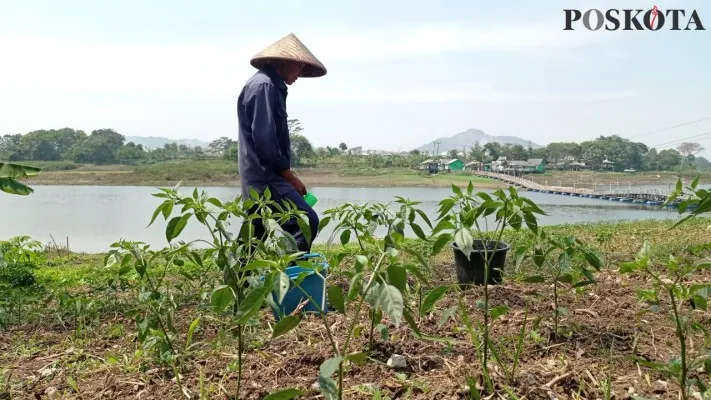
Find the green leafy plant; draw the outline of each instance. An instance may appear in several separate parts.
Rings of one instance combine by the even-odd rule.
[[[463,290],[457,284],[453,289],[458,295],[458,308],[459,314],[476,349],[482,366],[481,381],[491,393],[494,385],[489,373],[488,364],[492,343],[489,336],[490,324],[508,312],[508,307],[504,305],[490,307],[489,282],[495,250],[500,248],[504,232],[508,228],[518,231],[525,227],[534,233],[538,232],[537,215],[546,215],[531,199],[520,197],[514,187],[509,188],[508,193],[501,189],[496,190],[493,195],[485,192],[475,192],[471,181],[465,191],[452,184],[452,195],[439,203],[438,223],[433,230],[433,254],[440,253],[445,246],[453,241],[456,246],[455,251],[461,251],[469,259],[475,253],[479,253],[484,261],[483,300],[476,302],[483,315],[483,322],[475,329],[467,308]],[[492,217],[494,229],[486,229]],[[476,242],[484,244],[479,246]]]
[[[211,311],[231,320],[227,330],[236,336],[238,351],[237,398],[241,389],[245,342],[244,338],[245,326],[257,321],[257,315],[263,305],[282,301],[290,286],[290,280],[284,270],[298,259],[301,253],[295,251],[296,243],[293,237],[281,229],[280,222],[293,218],[299,218],[302,229],[308,229],[303,214],[292,205],[273,202],[269,190],[260,195],[253,190],[249,199],[237,198],[233,201],[225,203],[196,189],[189,195],[181,194],[179,185],[171,189],[163,188],[153,196],[164,200],[153,213],[149,226],[161,215],[167,222],[165,233],[169,246],[156,252],[143,243],[123,241],[116,243],[106,257],[106,265],[120,264],[120,276],[134,269],[142,281],[139,296],[141,307],[134,313],[139,331],[139,339],[145,346],[158,351],[161,360],[173,366],[177,378],[181,357],[190,347],[190,343],[200,319],[195,319],[186,335],[185,350],[176,345],[177,330],[174,325],[174,314],[178,307],[173,298],[174,287],[166,277],[169,270],[189,262],[199,266],[213,265],[222,272],[225,282],[213,286],[208,296]],[[178,240],[192,218],[208,229],[211,240],[198,239],[187,242]],[[274,327],[275,332],[284,333],[298,324],[298,319],[284,319]],[[259,220],[266,230],[262,238],[255,235],[254,223]],[[243,222],[236,235],[228,229],[230,221]],[[196,245],[204,246],[197,250]],[[178,216],[172,214],[179,210]]]
[[[387,337],[386,325],[381,323],[383,316],[389,317],[391,323],[398,327],[405,320],[416,333],[420,335],[408,301],[410,276],[420,280],[427,280],[421,269],[429,267],[423,256],[407,246],[405,239],[405,229],[410,228],[420,238],[427,239],[419,223],[431,225],[427,215],[416,207],[420,203],[398,198],[395,202],[396,211],[392,210],[392,204],[348,204],[326,211],[320,229],[334,222],[331,240],[338,237],[344,248],[330,259],[330,265],[341,265],[343,261],[352,263],[353,269],[342,272],[350,282],[345,292],[339,285],[329,285],[328,290],[328,301],[335,311],[346,316],[345,336],[337,340],[324,309],[319,311],[335,356],[321,363],[319,374],[319,386],[322,393],[327,399],[342,399],[344,391],[343,382],[346,363],[361,363],[367,361],[368,355],[360,351],[351,351],[354,338],[361,335],[363,327],[360,323],[360,316],[367,304],[370,309],[370,343],[372,349],[374,332],[377,327],[383,338]],[[384,228],[386,232],[383,241],[374,236],[378,228]],[[355,251],[346,248],[352,237],[358,244]]]
[[[42,169],[18,164],[0,162],[0,191],[17,195],[28,195],[33,193],[33,189],[30,187],[18,181],[18,179],[30,177],[38,175]]]
[[[569,285],[573,290],[595,283],[594,271],[600,271],[602,262],[596,253],[585,246],[578,238],[571,236],[560,238],[539,228],[535,243],[530,249],[522,248],[525,254],[518,262],[530,258],[537,268],[524,278],[524,282],[535,283],[542,283],[548,281],[553,282],[554,320],[554,328],[553,333],[556,339],[559,335],[559,322],[560,316],[569,314],[567,308],[559,305],[559,293],[562,286]]]
[[[682,181],[678,180],[674,191],[668,197],[664,204],[664,206],[678,202],[678,210],[679,214],[689,213],[675,223],[674,228],[690,219],[711,211],[711,191],[698,188],[700,178],[698,175],[689,186],[684,186]]]
[[[621,265],[620,272],[626,274],[641,272],[650,280],[651,287],[638,292],[640,298],[652,304],[654,309],[660,309],[665,299],[669,302],[668,309],[674,323],[679,349],[679,356],[666,363],[650,362],[642,360],[640,362],[675,379],[679,385],[682,400],[688,400],[690,386],[696,385],[702,393],[709,391],[708,378],[711,378],[711,351],[704,354],[693,354],[689,346],[689,337],[692,331],[700,332],[708,338],[708,327],[695,318],[691,307],[706,311],[708,300],[711,295],[711,285],[707,282],[693,282],[694,276],[701,271],[711,267],[711,261],[696,263],[681,259],[671,255],[662,268],[658,268],[651,258],[651,245],[645,241],[635,260]],[[700,373],[695,379],[689,375],[698,368],[702,368],[708,379],[705,381]]]
[[[46,262],[44,253],[41,243],[27,236],[18,236],[5,241],[0,241],[0,326],[7,326],[14,315],[16,324],[20,324],[25,314],[25,304],[30,298],[31,294],[40,292],[42,288],[37,282],[35,271]]]

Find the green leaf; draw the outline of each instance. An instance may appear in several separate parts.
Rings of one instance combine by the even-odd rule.
[[[455,194],[459,196],[463,196],[463,194],[460,188],[457,186],[453,184],[451,186],[452,190]]]
[[[377,302],[390,317],[397,328],[401,322],[404,305],[402,294],[395,286],[388,284],[380,283],[373,288],[376,296]]]
[[[378,324],[375,328],[380,334],[383,341],[388,341],[389,339],[389,331],[386,325],[382,324]]]
[[[696,189],[698,186],[700,178],[700,175],[696,175],[698,176],[692,181],[691,186],[692,189]]]
[[[271,393],[262,399],[264,400],[291,400],[295,398],[304,394],[304,392],[300,390],[294,389],[286,389],[278,392]]]
[[[12,179],[28,177],[34,176],[38,175],[42,170],[39,168],[17,164],[0,162],[0,178],[7,178]]]
[[[443,248],[451,241],[451,237],[448,235],[444,234],[439,236],[438,237],[432,247],[432,255],[436,255],[440,253]]]
[[[163,216],[166,221],[171,214],[174,206],[172,201],[168,200],[166,200],[163,205],[162,210],[162,214]]]
[[[11,178],[0,177],[0,190],[6,193],[25,196],[30,194],[34,192],[34,190],[28,186],[21,183],[15,179]]]
[[[527,277],[523,279],[523,282],[530,283],[544,283],[545,281],[545,277],[540,275],[537,275],[533,276]]]
[[[692,295],[692,300],[695,307],[704,311],[708,311],[708,303],[707,298],[699,295],[694,295],[693,297]]]
[[[287,333],[291,330],[295,328],[301,322],[301,317],[297,315],[291,315],[280,319],[278,323],[274,326],[271,339],[274,339],[283,335]]]
[[[155,221],[158,215],[161,214],[162,211],[165,206],[166,202],[167,203],[171,201],[167,200],[166,201],[162,203],[155,209],[151,219],[148,225],[147,224],[148,227],[152,225]]]
[[[500,305],[490,309],[490,315],[492,320],[496,320],[497,319],[501,316],[507,314],[510,309],[508,306],[504,305]]]
[[[326,216],[319,221],[318,231],[321,232],[322,232],[325,227],[329,224],[332,219],[332,217],[328,216]]]
[[[411,223],[410,225],[413,231],[418,238],[422,240],[426,240],[426,236],[424,232],[421,227],[417,224],[415,223]]]
[[[539,232],[538,231],[538,223],[536,218],[533,214],[529,212],[525,212],[524,215],[524,219],[528,228],[535,233]]]
[[[557,310],[560,315],[568,316],[568,309],[565,307],[558,307]]]
[[[416,209],[416,211],[418,214],[427,225],[430,228],[432,228],[432,224],[429,218],[426,213],[422,210],[418,209]]]
[[[224,312],[233,302],[236,298],[235,294],[232,288],[225,285],[221,285],[214,289],[211,295],[211,304],[216,313],[220,313]]]
[[[198,318],[194,319],[189,327],[186,339],[186,349],[189,348],[191,343],[194,336],[194,334],[198,327],[200,322],[200,317],[196,317]]]
[[[428,293],[422,304],[420,311],[420,315],[424,315],[432,311],[435,305],[438,301],[444,297],[450,288],[447,286],[441,286],[434,289]]]
[[[627,262],[621,264],[619,270],[620,273],[632,273],[642,269],[644,267],[638,262]]]
[[[166,238],[168,242],[170,242],[181,234],[192,214],[188,213],[181,216],[177,216],[170,220],[166,228]]]
[[[585,252],[584,254],[587,261],[589,265],[590,265],[594,268],[599,271],[602,267],[602,262],[599,257],[595,253],[589,252]]]
[[[328,288],[328,298],[329,304],[335,308],[339,312],[343,314],[345,313],[345,300],[341,286],[333,285]]]
[[[355,352],[350,354],[345,357],[345,360],[358,364],[361,364],[367,360],[367,356],[365,353],[361,352]]]
[[[407,290],[407,276],[406,269],[400,265],[392,264],[387,268],[388,281],[394,286],[402,293],[405,293]]]
[[[454,238],[457,247],[469,258],[470,255],[473,249],[473,243],[474,239],[470,230],[466,228],[464,228],[456,231]]]
[[[297,216],[296,218],[297,224],[298,225],[300,230],[306,239],[309,243],[311,242],[312,234],[310,226],[301,216]]]
[[[251,291],[242,302],[239,307],[235,322],[238,324],[243,324],[249,321],[260,309],[266,297],[270,292],[270,287],[258,287]]]
[[[357,272],[351,279],[347,296],[347,301],[350,302],[354,300],[361,294],[363,287],[363,272]]]
[[[277,278],[274,283],[274,291],[276,295],[277,299],[276,300],[278,304],[282,303],[289,289],[290,285],[290,278],[285,272],[281,271],[277,274]]]
[[[340,238],[341,244],[345,246],[350,240],[351,235],[351,231],[348,229],[349,230],[345,230],[341,233]]]
[[[458,307],[456,305],[450,307],[443,312],[441,317],[438,323],[438,327],[442,327],[448,320],[453,318],[455,315],[457,311]]]
[[[319,376],[327,377],[331,377],[338,369],[340,364],[343,360],[344,357],[338,356],[327,359],[320,365],[319,372]]]

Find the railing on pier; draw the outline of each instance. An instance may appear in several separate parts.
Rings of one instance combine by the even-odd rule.
[[[559,186],[545,185],[535,182],[532,180],[506,174],[484,171],[477,171],[473,173],[479,176],[492,178],[530,190],[537,191],[591,197],[609,197],[632,201],[647,202],[665,202],[669,195],[669,192],[664,190],[655,188],[643,189],[639,188],[633,189],[598,190],[587,188]]]

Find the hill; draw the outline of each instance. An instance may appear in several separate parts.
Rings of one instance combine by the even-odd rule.
[[[439,141],[438,149],[439,153],[446,152],[453,150],[461,151],[464,147],[467,151],[477,143],[482,146],[490,142],[498,142],[502,144],[518,144],[526,148],[530,146],[534,149],[541,148],[542,146],[516,136],[491,136],[478,129],[469,129],[465,131],[449,137],[442,137],[419,147],[416,149],[425,152],[432,152],[434,148],[434,143]]]
[[[142,144],[144,148],[151,149],[162,148],[166,144],[171,143],[175,143],[179,145],[183,144],[189,147],[197,147],[199,146],[204,148],[208,146],[210,142],[205,142],[200,140],[194,139],[172,139],[161,137],[150,137],[130,136],[126,136],[126,143],[130,142],[134,142],[136,144]]]

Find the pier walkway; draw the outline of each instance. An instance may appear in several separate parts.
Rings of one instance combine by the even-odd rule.
[[[474,174],[478,176],[499,180],[519,188],[525,189],[529,191],[577,197],[584,197],[615,201],[649,205],[661,205],[665,203],[669,196],[669,192],[658,189],[636,189],[609,191],[598,191],[588,188],[579,188],[543,185],[534,181],[520,177],[499,173],[483,171],[475,171]],[[675,202],[669,207],[678,206],[678,202]]]

